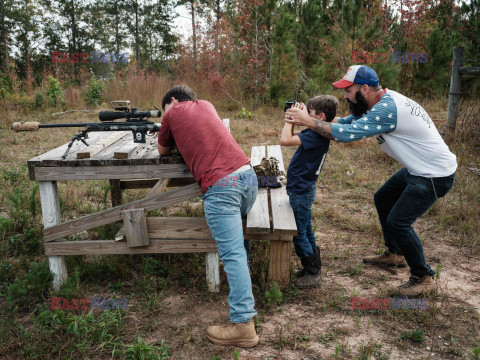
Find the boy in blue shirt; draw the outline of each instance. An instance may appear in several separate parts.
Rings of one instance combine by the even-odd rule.
[[[303,269],[294,284],[297,288],[306,288],[319,287],[321,280],[320,271],[321,267],[320,250],[317,246],[311,222],[311,207],[316,197],[316,181],[321,170],[331,141],[308,128],[295,134],[293,124],[286,122],[280,140],[281,145],[290,146],[299,146],[292,158],[287,171],[287,184],[286,188],[296,221],[298,234],[293,239],[296,254],[300,257]],[[312,97],[307,103],[307,108],[310,116],[320,120],[330,122],[335,118],[338,105],[338,101],[334,96],[325,95]],[[300,108],[305,106],[297,102],[294,106]]]

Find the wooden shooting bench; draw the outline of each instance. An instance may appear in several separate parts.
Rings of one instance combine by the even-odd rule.
[[[206,252],[206,270],[207,284],[210,291],[219,291],[219,259],[215,243],[204,218],[168,217],[146,217],[146,212],[201,197],[202,193],[180,155],[159,156],[156,146],[157,142],[156,135],[147,138],[147,144],[133,144],[132,132],[94,132],[89,134],[88,146],[76,141],[65,159],[61,158],[67,148],[66,144],[27,161],[30,179],[38,181],[44,225],[44,248],[49,260],[50,269],[54,274],[53,287],[58,290],[67,277],[65,255],[143,254],[152,253],[179,253]],[[295,220],[284,187],[277,189],[259,189],[257,199],[245,222],[245,236],[250,239],[264,239],[271,240],[269,278],[280,283],[289,282],[292,235],[296,234]],[[60,205],[56,182],[66,180],[109,180],[113,207],[61,223]],[[70,236],[117,221],[123,221],[123,226],[115,240],[65,240]],[[122,190],[137,188],[152,188],[145,198],[122,204]],[[265,146],[252,148],[252,165],[257,165],[265,154]],[[267,153],[278,158],[283,169],[283,163],[280,146],[268,146]],[[228,118],[223,121],[228,128]],[[167,187],[176,187],[167,191]]]

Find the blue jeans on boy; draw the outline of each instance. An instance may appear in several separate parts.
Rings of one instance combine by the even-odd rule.
[[[392,254],[404,255],[412,275],[421,278],[426,275],[434,275],[435,273],[427,263],[425,258],[421,241],[412,227],[418,217],[425,213],[435,202],[439,198],[444,196],[453,187],[455,173],[447,177],[429,178],[411,175],[406,168],[402,168],[391,177],[374,195],[374,200],[383,232],[386,246]]]
[[[305,193],[299,194],[295,194],[288,191],[287,192],[294,215],[297,227],[297,236],[292,237],[296,254],[301,258],[308,258],[316,251],[316,241],[311,222],[311,208],[316,196],[316,187],[313,187]]]
[[[214,185],[209,187],[202,198],[206,220],[216,244],[219,255],[226,273],[230,290],[228,300],[230,308],[230,318],[232,323],[240,323],[248,321],[257,314],[254,308],[255,304],[252,289],[252,285],[247,260],[247,252],[244,243],[242,217],[246,216],[255,202],[258,189],[256,176],[252,168],[242,172],[234,172],[217,181]]]

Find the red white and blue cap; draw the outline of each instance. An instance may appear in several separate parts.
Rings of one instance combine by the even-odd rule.
[[[346,88],[354,84],[374,86],[379,86],[379,79],[375,71],[367,66],[361,65],[354,65],[349,68],[345,76],[340,80],[331,84],[336,88],[340,88],[341,89]]]

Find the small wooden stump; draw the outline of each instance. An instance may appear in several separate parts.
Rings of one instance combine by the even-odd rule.
[[[134,209],[130,210],[126,210],[122,211],[124,222],[124,226],[127,243],[127,247],[136,247],[147,246],[150,244],[150,240],[148,234],[146,218],[144,209]]]

